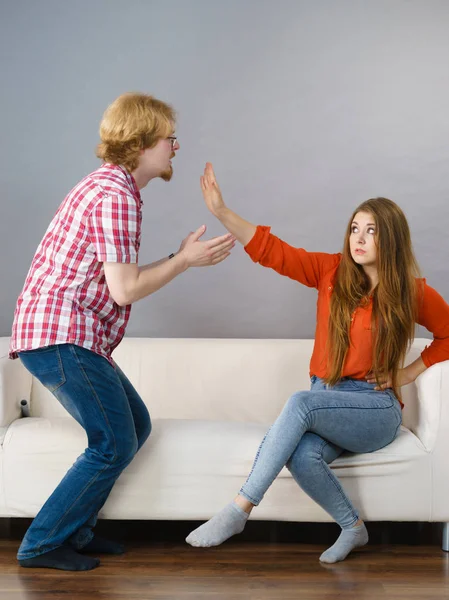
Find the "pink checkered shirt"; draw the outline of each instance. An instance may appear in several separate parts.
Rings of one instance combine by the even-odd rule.
[[[110,359],[111,353],[123,337],[130,314],[131,306],[120,307],[113,299],[106,284],[103,262],[137,263],[140,243],[142,214],[142,200],[134,178],[124,168],[109,164],[105,164],[83,179],[65,198],[49,226],[36,252],[16,307],[10,345],[10,358],[17,358],[17,351],[35,349],[56,344],[71,343],[84,347]]]

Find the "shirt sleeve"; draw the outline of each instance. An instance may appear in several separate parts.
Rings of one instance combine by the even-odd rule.
[[[245,250],[254,262],[273,269],[280,274],[288,277],[310,287],[318,288],[320,281],[324,275],[337,266],[341,260],[341,254],[333,254],[309,252],[301,248],[295,248],[270,233],[270,227],[258,225],[253,237],[245,247]]]
[[[88,226],[90,239],[95,249],[99,262],[138,263],[139,235],[140,227],[139,223],[140,215],[135,199],[124,194],[107,196],[97,203],[89,216]]]
[[[441,295],[434,289],[427,284],[425,279],[421,280],[423,285],[421,290],[417,322],[432,333],[434,338],[431,344],[424,349],[421,355],[422,359],[427,368],[441,361],[449,360],[449,306]]]

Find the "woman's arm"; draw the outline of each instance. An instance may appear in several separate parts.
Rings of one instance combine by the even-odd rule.
[[[206,204],[210,211],[237,240],[245,247],[253,237],[256,231],[256,226],[240,217],[240,216],[231,210],[225,205],[220,189],[216,180],[212,165],[211,163],[206,163],[204,174],[200,179],[201,188]]]
[[[256,226],[242,218],[226,206],[219,187],[211,164],[207,162],[204,174],[200,180],[202,192],[207,206],[213,215],[217,217],[229,232],[245,246],[245,250],[254,262],[258,263],[307,286],[318,288],[321,278],[332,269],[336,268],[341,259],[341,255],[309,252],[301,248],[294,247],[270,233],[270,227]]]

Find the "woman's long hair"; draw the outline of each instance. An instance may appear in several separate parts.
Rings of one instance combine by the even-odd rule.
[[[398,395],[397,376],[414,336],[418,302],[417,297],[417,283],[416,279],[419,275],[419,268],[413,252],[409,227],[404,212],[392,201],[385,198],[376,198],[365,201],[357,207],[349,221],[345,237],[342,260],[337,271],[330,306],[328,348],[329,360],[326,381],[329,385],[335,385],[342,376],[345,360],[349,349],[351,316],[358,306],[368,302],[371,284],[362,267],[353,261],[350,250],[350,239],[352,223],[356,214],[361,211],[369,213],[375,218],[375,240],[377,251],[378,284],[374,290],[372,315],[373,355],[372,371],[378,384],[382,382],[382,378],[391,375],[394,392]]]

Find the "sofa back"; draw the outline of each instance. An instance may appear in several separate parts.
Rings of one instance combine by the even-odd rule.
[[[292,392],[311,388],[308,368],[314,340],[268,339],[177,339],[125,338],[114,353],[114,358],[131,381],[148,407],[153,419],[162,418],[191,419],[269,423],[273,422]],[[33,377],[31,393],[31,415],[51,418],[69,416],[53,396]],[[403,389],[403,400],[406,405],[404,412],[404,425],[413,430],[419,419],[416,385],[412,384]],[[427,340],[416,339],[408,356],[408,363],[418,357]]]

